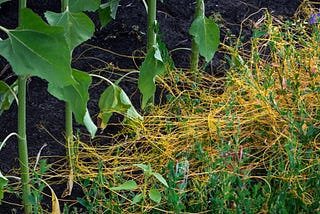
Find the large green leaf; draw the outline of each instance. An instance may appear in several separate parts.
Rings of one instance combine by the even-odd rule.
[[[112,84],[103,92],[100,98],[99,103],[100,112],[98,116],[99,124],[98,123],[99,128],[104,129],[105,129],[110,118],[114,112],[123,113],[124,113],[126,117],[132,120],[142,120],[141,116],[135,109],[126,93],[117,85],[116,84]]]
[[[83,42],[91,38],[94,32],[95,28],[94,24],[89,17],[85,14],[81,12],[77,13],[74,13],[69,11],[65,11],[62,13],[56,13],[49,11],[45,13],[45,16],[51,26],[57,26],[64,27],[66,40],[69,46],[71,51]]]
[[[0,116],[3,112],[4,111],[9,109],[14,99],[14,94],[17,94],[18,90],[17,80],[16,82],[15,82],[10,86],[4,82],[2,81],[0,81]]]
[[[0,41],[0,54],[6,58],[10,63],[14,72],[18,75],[28,75],[37,76],[46,80],[59,87],[69,85],[74,83],[74,80],[72,76],[72,70],[70,65],[71,59],[69,48],[64,36],[64,29],[60,27],[53,27],[48,25],[37,15],[28,9],[23,9],[21,13],[22,18],[21,25],[15,30],[5,30],[9,38],[5,40]]]
[[[109,189],[117,191],[126,190],[133,190],[137,188],[138,188],[138,187],[137,183],[133,180],[129,180],[117,187],[113,187]]]
[[[116,15],[120,0],[109,0],[107,3],[101,4],[99,10],[98,9],[99,14],[99,18],[101,23],[101,28],[108,24],[112,19],[115,19]]]
[[[0,205],[1,203],[2,198],[3,200],[4,194],[3,187],[7,185],[8,181],[8,179],[2,175],[1,170],[0,172]]]
[[[160,192],[156,189],[152,189],[150,190],[148,196],[149,194],[150,199],[157,203],[160,203],[161,201],[161,196]]]
[[[149,101],[154,95],[156,90],[155,80],[158,75],[162,74],[165,70],[165,66],[162,60],[160,50],[156,47],[152,47],[148,52],[146,57],[141,67],[138,81],[138,85],[139,89],[142,94],[142,108],[145,108],[146,105]]]
[[[220,43],[220,32],[219,28],[215,22],[211,19],[207,18],[204,16],[199,16],[194,20],[192,24],[189,32],[194,38],[199,47],[199,51],[202,56],[206,58],[206,61],[211,61]]]
[[[95,11],[99,8],[101,1],[99,0],[69,0],[69,10],[73,12],[91,11]]]
[[[87,103],[89,99],[89,95],[88,90],[91,83],[91,76],[86,73],[73,69],[73,75],[76,81],[75,84],[63,87],[57,87],[54,85],[49,83],[48,90],[52,95],[63,101],[70,103],[71,109],[74,115],[77,122],[86,126],[87,129],[90,133],[93,138],[97,129],[97,128],[92,121],[87,108]]]

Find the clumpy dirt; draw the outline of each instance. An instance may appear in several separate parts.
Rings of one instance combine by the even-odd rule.
[[[124,69],[136,69],[142,61],[137,61],[92,47],[92,45],[124,55],[136,55],[141,56],[145,50],[146,38],[146,11],[142,1],[134,0],[121,0],[116,19],[101,30],[97,19],[97,14],[89,13],[95,22],[97,30],[92,38],[74,51],[74,57],[73,66],[78,69],[89,72],[93,70],[112,65]],[[63,144],[64,140],[63,134],[64,126],[64,104],[46,92],[47,83],[40,79],[32,77],[28,82],[27,103],[27,132],[30,157],[36,156],[42,146],[47,144],[40,155],[46,156],[64,156],[66,151]],[[206,15],[214,17],[221,27],[221,38],[223,39],[228,30],[238,37],[240,30],[240,23],[248,16],[256,12],[261,8],[267,8],[271,14],[281,19],[290,19],[302,1],[301,0],[205,0],[206,10]],[[195,0],[164,0],[164,3],[158,3],[157,17],[162,35],[162,40],[169,50],[184,47],[191,48],[191,38],[187,32],[193,19],[195,4]],[[18,166],[18,155],[16,139],[12,138],[0,152],[0,171],[5,175],[12,175],[12,169]],[[9,134],[17,130],[17,107],[14,103],[11,108],[0,116],[0,137],[1,141]],[[0,25],[13,30],[17,25],[17,0],[2,4],[0,10]],[[42,16],[45,11],[49,10],[57,12],[60,10],[60,4],[58,0],[29,0],[27,6]],[[98,111],[97,104],[100,95],[106,85],[99,85],[90,89],[91,97],[89,108],[91,115],[97,115]],[[189,68],[189,51],[176,51],[171,54],[177,68]],[[131,97],[133,104],[138,107],[140,106],[140,96],[137,92],[137,82],[124,82],[121,86]],[[0,58],[0,79],[12,84],[16,78],[3,58]],[[17,209],[17,213],[22,212],[21,208],[6,202],[18,201],[11,195],[7,195],[4,202],[0,207],[0,213],[11,213],[13,209]],[[261,17],[264,13],[260,12],[251,17],[252,21],[244,23],[242,33],[245,38],[250,38],[252,31],[251,25]],[[218,53],[214,61],[214,70],[209,70],[213,75],[223,72],[222,53]],[[104,73],[109,79],[115,79],[119,77],[119,72]],[[113,133],[117,131],[118,127],[110,125],[103,134]],[[65,186],[56,189],[60,197]],[[0,31],[0,36],[3,40],[7,36]],[[75,191],[73,198],[82,192]],[[112,119],[117,122],[117,116]]]

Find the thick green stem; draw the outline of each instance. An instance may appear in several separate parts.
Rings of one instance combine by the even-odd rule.
[[[73,132],[72,115],[72,111],[71,107],[69,103],[65,103],[65,123],[66,139],[67,141],[69,154],[67,155],[73,155],[71,154],[70,153],[70,144],[73,139]],[[61,0],[61,11],[65,11],[67,9],[69,2],[68,0]]]
[[[69,0],[61,0],[61,10],[62,12],[66,10],[69,4]]]
[[[65,103],[65,125],[66,137],[68,145],[69,147],[69,143],[72,141],[73,137],[73,131],[72,116],[72,112],[71,107],[69,103]]]
[[[73,168],[72,157],[74,156],[73,143],[73,127],[72,118],[73,118],[71,106],[69,103],[65,103],[65,129],[67,148],[67,154],[69,161],[70,169],[72,172]],[[66,10],[68,8],[69,2],[68,0],[61,0],[61,10],[62,12]]]
[[[156,0],[148,0],[148,20],[147,38],[148,36],[147,45],[147,51],[149,51],[156,43],[155,22],[156,24]],[[154,95],[152,96],[149,102],[153,104],[154,102]]]
[[[72,119],[73,117],[71,107],[69,103],[65,103],[65,125],[67,149],[67,155],[71,172],[73,172],[73,159],[74,155],[73,142],[73,128]]]
[[[32,208],[31,203],[29,199],[30,193],[30,179],[29,175],[28,156],[28,152],[26,136],[26,83],[27,77],[25,76],[19,76],[18,79],[18,97],[19,101],[18,110],[18,132],[19,136],[18,141],[18,146],[20,166],[21,175],[22,191],[23,196],[22,197],[24,208],[24,213],[28,214],[32,213]]]
[[[20,0],[19,3],[19,10],[20,12],[24,7],[25,9],[26,7],[27,0]],[[19,11],[19,19],[19,23],[21,23],[21,18],[20,13]]]
[[[147,50],[148,50],[153,47],[153,46],[156,42],[155,26],[156,16],[156,0],[148,0],[148,25],[147,34],[148,38],[147,45]]]
[[[18,143],[19,158],[21,175],[22,191],[22,198],[24,209],[25,214],[32,214],[32,207],[30,199],[29,201],[30,193],[30,181],[29,172],[28,155],[28,151],[26,135],[26,92],[27,76],[22,75],[18,77],[18,101],[19,99],[18,108],[18,136],[19,134]],[[21,10],[26,7],[26,0],[19,0],[19,24],[22,20],[21,14]]]
[[[191,60],[191,68],[190,66],[191,71],[196,72],[198,71],[199,59],[199,48],[193,37],[192,41],[192,45]],[[205,10],[204,5],[204,1],[202,0],[197,0],[196,2],[195,19],[199,17],[200,16],[204,16],[204,12]]]

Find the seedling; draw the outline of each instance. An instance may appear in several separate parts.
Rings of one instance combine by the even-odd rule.
[[[161,174],[154,172],[153,171],[150,165],[140,164],[135,164],[133,165],[142,169],[144,174],[144,182],[142,187],[138,187],[140,186],[133,180],[129,180],[117,187],[113,187],[109,189],[116,191],[131,191],[139,188],[140,189],[140,193],[136,194],[133,198],[131,202],[131,205],[137,204],[141,202],[142,213],[143,211],[143,206],[148,196],[151,200],[158,204],[161,202],[161,194],[159,190],[155,188],[151,187],[148,191],[149,182],[152,177],[159,181],[163,185],[168,188],[168,184]]]
[[[211,61],[220,43],[220,33],[219,28],[215,22],[211,19],[205,16],[205,9],[203,0],[196,0],[196,7],[195,18],[192,24],[189,32],[191,36],[193,36],[192,44],[191,63],[191,71],[196,72],[198,71],[199,59],[199,54],[205,58],[207,62]]]

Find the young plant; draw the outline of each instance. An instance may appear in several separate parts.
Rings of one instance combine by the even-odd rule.
[[[196,72],[198,71],[199,61],[199,54],[205,58],[207,62],[211,61],[220,43],[220,33],[219,28],[215,22],[211,19],[205,16],[205,11],[204,0],[197,0],[196,3],[195,19],[194,20],[189,31],[190,34],[193,38],[192,42],[191,65],[191,71]]]
[[[72,157],[74,156],[73,151],[73,126],[72,121],[74,112],[76,121],[86,126],[92,137],[94,137],[97,128],[92,121],[87,110],[87,103],[89,99],[88,89],[91,84],[91,77],[86,73],[73,69],[72,70],[72,74],[77,84],[65,87],[57,87],[49,83],[48,91],[53,95],[59,99],[65,101],[65,130],[69,161],[70,169],[69,179],[66,194],[70,195],[72,190],[73,174]],[[77,5],[71,4],[75,1],[61,0],[62,9],[61,13],[57,13],[46,11],[45,16],[51,26],[62,27],[66,33],[65,32],[65,37],[68,44],[70,55],[71,55],[75,47],[76,47],[86,40],[90,39],[94,32],[95,26],[89,17],[77,8],[80,7],[84,10],[92,10],[90,3],[86,8],[79,3]]]
[[[125,121],[131,120],[132,121],[140,121],[144,119],[136,110],[132,104],[128,96],[120,86],[118,85],[125,76],[124,76],[119,79],[114,83],[109,80],[108,79],[98,75],[91,74],[91,76],[102,79],[110,84],[101,95],[99,100],[99,104],[100,112],[97,117],[98,121],[98,125],[100,129],[104,130],[106,128],[107,124],[111,117],[114,112],[122,113],[126,116]]]
[[[20,74],[18,77],[18,101],[19,99],[18,108],[18,134],[19,136],[18,141],[19,159],[20,163],[21,177],[23,193],[23,201],[25,213],[31,213],[32,209],[30,202],[28,198],[30,194],[30,188],[29,183],[30,179],[29,176],[28,159],[28,155],[26,135],[26,88],[27,74]],[[26,6],[26,0],[19,0],[19,9],[18,13],[19,21],[20,25],[22,21],[22,11]],[[6,184],[7,180],[3,179],[3,176],[1,175],[2,185]],[[4,48],[1,40],[0,46],[3,46],[0,48]],[[6,33],[6,29],[0,28],[2,31],[3,29]],[[10,53],[5,53],[8,55]]]
[[[142,103],[141,105],[144,109],[148,103],[154,103],[154,95],[156,91],[155,79],[159,75],[163,74],[165,70],[165,66],[161,55],[161,51],[159,50],[159,46],[157,42],[157,36],[158,28],[156,18],[156,0],[148,0],[145,4],[147,9],[148,17],[148,22],[147,39],[148,37],[147,46],[147,54],[145,59],[140,69],[140,73],[138,81],[138,85],[139,89],[142,94]]]
[[[84,41],[90,38],[94,31],[94,26],[92,22],[82,11],[86,10],[88,11],[97,10],[100,5],[100,0],[90,1],[92,2],[71,0],[62,2],[64,12],[60,13],[47,12],[45,15],[49,24],[45,23],[41,18],[30,10],[26,8],[26,1],[21,0],[19,3],[19,27],[13,30],[10,30],[0,26],[0,30],[4,31],[8,35],[8,39],[0,41],[0,54],[6,58],[11,65],[13,70],[18,76],[18,131],[19,153],[23,191],[23,201],[25,213],[32,213],[32,208],[28,198],[30,194],[30,182],[28,164],[28,157],[26,137],[26,108],[25,104],[26,100],[26,82],[29,77],[36,76],[48,81],[48,91],[57,98],[66,102],[66,129],[67,141],[71,143],[72,137],[72,112],[77,122],[86,126],[93,138],[97,128],[92,121],[86,106],[89,99],[88,89],[91,83],[91,77],[87,74],[78,70],[71,68],[71,57],[73,49]],[[1,97],[5,99],[1,103],[1,110],[8,109],[13,100],[11,96],[15,97],[14,87],[9,87],[3,82],[1,82]],[[101,11],[108,10],[113,11],[106,5]],[[6,180],[2,176],[1,185],[5,184]]]
[[[149,182],[151,178],[152,177],[159,181],[161,183],[166,187],[168,188],[169,187],[167,182],[163,177],[162,175],[158,173],[153,171],[150,165],[140,164],[134,164],[134,166],[136,166],[142,169],[144,174],[144,182],[142,187],[139,187],[135,181],[133,180],[129,180],[117,187],[112,187],[111,190],[118,191],[131,191],[140,188],[140,193],[135,195],[132,200],[131,205],[137,204],[141,202],[142,213],[143,211],[143,206],[148,196],[151,200],[158,204],[161,202],[161,194],[159,190],[153,187],[151,187],[148,191]]]

